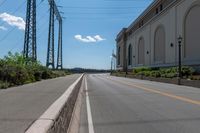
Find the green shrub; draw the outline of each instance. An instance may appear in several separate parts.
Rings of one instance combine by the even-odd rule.
[[[153,77],[157,77],[155,78],[160,77],[161,77],[161,73],[158,71],[151,71],[150,76]]]
[[[173,78],[177,76],[177,74],[175,73],[166,73],[165,76],[165,78]]]
[[[153,77],[157,77],[172,78],[177,77],[177,72],[178,68],[177,67],[163,68],[152,68],[144,67],[141,67],[133,69],[133,74],[138,75],[143,75],[147,77],[149,76]],[[195,74],[195,70],[192,67],[184,66],[182,68],[182,76],[185,76],[187,78],[192,75]]]
[[[4,81],[12,83],[18,85],[24,84],[26,81],[27,79],[28,81],[29,76],[26,69],[24,67],[17,65],[15,66],[11,64],[12,65],[5,65],[4,68],[0,68],[2,69],[0,70],[4,69],[3,70],[2,72],[1,70],[1,76],[2,76],[1,80]]]
[[[187,77],[187,78],[195,73],[195,70],[191,67],[184,66],[183,68],[182,66],[182,75]]]
[[[42,73],[42,79],[48,79],[52,78],[52,74],[53,76],[52,72],[53,71],[51,71],[47,69],[48,70],[44,70]]]
[[[138,76],[144,76],[144,73],[146,72],[141,71],[136,74]]]
[[[0,89],[5,89],[9,87],[11,85],[7,82],[0,81]]]
[[[147,67],[138,67],[140,68],[135,68],[133,69],[133,73],[136,74],[140,72],[149,71],[151,71],[151,68]]]
[[[39,81],[42,80],[42,72],[40,71],[36,71],[34,74],[35,81]]]
[[[151,72],[149,71],[145,71],[144,74],[147,78],[148,77],[151,75]]]
[[[26,59],[22,56],[23,55],[18,53],[12,54],[10,51],[7,56],[6,56],[2,59],[0,59],[0,88],[6,88],[10,86],[19,85],[26,84],[24,83],[29,83],[42,80],[43,79],[48,79],[57,77],[64,76],[67,74],[70,74],[66,71],[54,71],[45,67],[40,64],[42,63],[35,61],[30,60],[32,59]]]

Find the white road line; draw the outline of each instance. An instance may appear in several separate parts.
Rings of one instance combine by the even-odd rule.
[[[87,111],[88,125],[89,133],[94,133],[94,129],[92,117],[91,110],[90,102],[89,97],[88,91],[87,80],[85,76],[85,85],[86,95],[86,99]]]

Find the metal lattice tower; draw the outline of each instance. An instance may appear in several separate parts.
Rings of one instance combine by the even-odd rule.
[[[50,14],[49,27],[48,42],[47,59],[47,63],[46,65],[47,67],[52,66],[53,69],[55,69],[54,60],[54,51],[55,53],[54,48],[54,16],[56,16],[56,18],[59,22],[59,27],[58,44],[58,48],[57,63],[57,67],[55,68],[60,69],[64,68],[63,67],[62,58],[62,18],[54,0],[48,0],[50,5]]]
[[[47,61],[46,65],[47,67],[52,66],[52,69],[55,69],[54,60],[54,3],[52,0],[50,3],[50,11],[49,26],[48,40],[48,44],[47,57]]]
[[[34,60],[32,61],[36,61],[37,59],[37,55],[36,38],[36,0],[27,0],[27,4],[26,19],[25,36],[24,43],[24,47],[23,54],[25,58],[28,58]]]
[[[57,62],[57,69],[63,69],[62,55],[62,21],[63,20],[59,21],[59,31],[58,44],[58,49]]]

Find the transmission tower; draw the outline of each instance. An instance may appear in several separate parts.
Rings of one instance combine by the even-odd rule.
[[[33,60],[31,61],[36,61],[37,59],[37,55],[36,38],[36,0],[27,0],[27,4],[26,19],[25,36],[24,43],[24,47],[23,54],[25,58],[28,58]]]
[[[56,16],[56,18],[59,22],[59,27],[58,44],[58,48],[57,63],[57,67],[55,68],[60,69],[58,68],[62,69],[63,66],[62,61],[62,18],[59,11],[58,10],[57,6],[54,0],[47,0],[49,1],[50,9],[49,27],[48,40],[47,58],[47,60],[46,66],[48,66],[46,67],[52,66],[53,69],[55,69],[54,54],[55,50],[54,52],[54,16]]]
[[[58,44],[58,49],[57,62],[57,69],[63,69],[62,55],[62,20],[60,20],[59,23],[59,31]]]
[[[52,0],[50,3],[50,11],[49,26],[48,40],[48,44],[47,57],[47,63],[46,65],[47,67],[52,66],[52,70],[53,69],[55,68],[54,61],[54,3]]]

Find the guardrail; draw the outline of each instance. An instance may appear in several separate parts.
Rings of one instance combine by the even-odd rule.
[[[65,93],[52,104],[41,117],[36,120],[26,131],[25,133],[67,133],[67,131],[69,127],[70,122],[73,111],[73,110],[81,85],[84,74],[82,74],[66,91]]]

